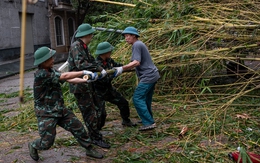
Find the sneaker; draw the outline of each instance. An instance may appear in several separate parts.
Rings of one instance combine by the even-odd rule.
[[[154,123],[150,125],[145,125],[140,127],[139,130],[139,131],[143,131],[150,130],[156,128],[156,124]]]
[[[34,148],[31,143],[28,143],[29,152],[32,159],[36,161],[40,160],[39,159],[39,157],[37,149]]]
[[[103,155],[99,153],[99,152],[94,149],[92,145],[91,145],[87,148],[86,149],[86,155],[94,158],[102,159],[103,157]]]
[[[138,125],[134,123],[130,120],[129,121],[123,120],[122,125],[125,126],[130,127],[134,127]]]
[[[109,149],[110,147],[110,145],[103,140],[102,139],[100,140],[94,140],[92,141],[94,145],[96,145],[100,147]]]

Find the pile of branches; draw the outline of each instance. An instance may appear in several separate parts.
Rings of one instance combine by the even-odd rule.
[[[258,94],[259,88],[259,52],[260,2],[253,0],[206,0],[156,0],[149,1],[139,0],[134,1],[122,0],[121,5],[127,7],[123,10],[109,15],[99,15],[108,21],[94,24],[94,26],[117,29],[123,29],[128,26],[135,26],[139,31],[141,40],[146,44],[161,75],[161,79],[157,82],[153,104],[155,108],[169,108],[155,116],[162,133],[175,136],[175,131],[178,126],[188,126],[188,131],[183,140],[169,143],[169,146],[174,145],[183,149],[181,156],[193,161],[206,162],[212,158],[211,162],[227,162],[226,157],[227,152],[233,150],[240,145],[259,151],[259,131],[256,126],[260,124],[259,120],[259,98]],[[102,41],[108,41],[115,46],[112,57],[122,63],[129,63],[131,54],[131,46],[126,43],[120,34],[110,34],[107,39]],[[131,97],[138,81],[134,73],[124,73],[114,80],[114,85],[126,96]],[[125,5],[129,2],[133,5]]]
[[[136,7],[127,9],[118,14],[110,15],[111,22],[121,22],[125,27],[130,25],[138,28],[141,35],[140,39],[148,46],[154,61],[161,73],[161,84],[158,84],[158,88],[157,93],[161,94],[172,93],[184,93],[197,95],[206,90],[207,93],[218,92],[225,92],[234,86],[240,88],[246,85],[257,85],[258,81],[259,72],[257,71],[259,66],[259,47],[258,42],[260,42],[259,31],[260,3],[255,1],[242,1],[237,0],[229,1],[200,1],[172,1],[148,4],[141,1]],[[114,52],[113,57],[120,61],[125,63],[129,62],[131,51],[130,47],[122,41],[116,44],[117,49]],[[136,78],[129,78],[129,74],[125,74],[118,83],[124,83],[118,87],[128,87],[132,85],[136,82]]]

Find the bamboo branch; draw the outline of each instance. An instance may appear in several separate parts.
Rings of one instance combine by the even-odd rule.
[[[105,0],[91,0],[89,1],[95,2],[99,2],[113,4],[125,6],[130,7],[136,7],[136,5],[135,4],[131,4],[127,3],[117,2]]]
[[[197,51],[188,51],[172,53],[166,53],[165,51],[164,55],[159,56],[155,58],[154,59],[158,62],[159,62],[163,59],[168,59],[173,58],[181,54],[182,55],[202,55],[209,56],[209,57],[204,59],[204,60],[207,59],[236,59],[236,57],[232,57],[218,56],[216,54],[224,52],[229,51],[229,53],[236,50],[246,48],[253,48],[258,47],[258,44],[252,44],[250,45],[243,45],[227,48],[222,48],[211,50],[206,50],[208,51],[203,50]],[[251,60],[260,61],[260,59],[258,58],[243,58],[243,60]],[[214,54],[215,54],[214,58],[210,57]]]

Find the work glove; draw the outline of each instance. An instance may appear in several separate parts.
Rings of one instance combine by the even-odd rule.
[[[83,74],[86,75],[90,76],[89,77],[87,81],[89,84],[89,82],[93,82],[97,80],[98,79],[98,75],[95,71],[94,73],[90,71],[86,70],[83,70]]]
[[[115,71],[113,75],[113,77],[116,77],[122,74],[123,70],[123,67],[115,67],[113,68]]]
[[[104,78],[107,74],[106,70],[103,69],[100,73],[101,73],[99,77],[97,78],[100,79]]]

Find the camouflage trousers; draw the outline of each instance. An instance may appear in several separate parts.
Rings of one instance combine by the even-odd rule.
[[[120,111],[120,115],[123,120],[129,121],[130,112],[129,105],[128,101],[118,92],[114,89],[113,89],[106,91],[98,90],[98,95],[101,101],[102,112],[101,121],[101,126],[102,128],[105,124],[106,116],[107,116],[105,106],[105,102],[107,101],[113,104],[117,105],[117,106]]]
[[[101,140],[102,138],[102,134],[100,133],[101,125],[101,121],[102,109],[100,106],[100,100],[96,94],[92,92],[88,92],[90,93],[75,93],[74,95],[76,99],[83,118],[86,126],[88,130],[89,136],[90,136],[92,140]]]
[[[50,148],[53,144],[55,139],[56,133],[56,126],[58,125],[65,129],[66,130],[71,132],[78,142],[82,147],[86,148],[90,146],[91,140],[88,136],[86,130],[85,130],[83,125],[79,119],[78,121],[78,119],[73,112],[65,108],[64,107],[63,114],[59,117],[39,116],[37,116],[38,124],[38,129],[40,137],[40,138],[32,142],[32,145],[35,149],[40,150],[46,150]]]

